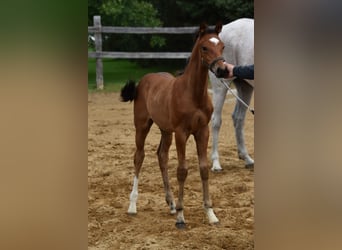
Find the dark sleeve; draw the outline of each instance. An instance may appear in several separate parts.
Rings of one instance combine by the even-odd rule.
[[[253,65],[239,66],[235,66],[233,70],[233,75],[239,78],[244,79],[254,80],[254,63]]]

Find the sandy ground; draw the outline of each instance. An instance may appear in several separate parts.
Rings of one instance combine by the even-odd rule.
[[[137,205],[138,213],[135,217],[127,214],[134,173],[133,156],[135,149],[134,139],[135,131],[133,123],[133,104],[119,102],[119,93],[89,93],[88,98],[88,242],[89,249],[253,249],[254,213],[254,172],[244,168],[244,162],[238,159],[235,138],[231,116],[235,101],[228,96],[223,112],[223,120],[221,129],[219,146],[221,163],[223,171],[219,173],[209,173],[210,193],[215,213],[220,221],[219,225],[210,226],[203,209],[201,184],[196,153],[196,149],[193,137],[189,139],[187,146],[187,157],[189,172],[185,185],[184,208],[184,214],[188,229],[178,230],[175,226],[176,215],[170,215],[165,199],[161,175],[158,164],[156,153],[160,138],[159,130],[154,124],[146,140],[145,149],[145,159],[139,179],[139,196]],[[177,161],[174,140],[170,150],[169,171],[170,182],[175,199],[177,197],[178,187],[176,176]],[[245,132],[246,144],[251,156],[254,157],[254,117],[248,112],[246,116]],[[210,136],[208,152],[208,157],[210,164],[211,140]]]

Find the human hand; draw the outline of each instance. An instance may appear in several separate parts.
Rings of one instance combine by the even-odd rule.
[[[233,72],[234,67],[235,65],[225,62],[224,63],[227,67],[229,73],[227,78],[231,78],[234,77]]]

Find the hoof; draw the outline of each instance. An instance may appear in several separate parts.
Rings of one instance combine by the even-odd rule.
[[[176,224],[175,224],[178,230],[179,229],[185,229],[186,228],[186,224],[183,222],[176,222]]]
[[[211,171],[214,172],[221,172],[222,170],[222,168],[218,160],[213,160]]]
[[[172,209],[171,211],[170,209],[170,214],[172,215],[176,214],[177,210],[176,212],[176,209]]]
[[[128,212],[126,213],[130,216],[136,216],[137,214],[138,213]]]
[[[247,164],[246,163],[245,168],[250,170],[254,170],[254,163],[250,163],[252,164]]]
[[[219,173],[223,171],[221,167],[221,169],[217,169],[211,168],[211,171],[215,173]]]
[[[220,222],[218,220],[217,222],[211,223],[210,224],[210,225],[215,226],[219,226],[220,224]]]

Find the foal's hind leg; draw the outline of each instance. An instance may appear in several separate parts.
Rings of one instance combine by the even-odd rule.
[[[170,207],[170,211],[171,215],[176,213],[175,204],[172,193],[170,187],[168,173],[168,159],[169,149],[171,145],[172,141],[172,133],[169,133],[161,130],[161,139],[159,147],[157,152],[159,163],[160,168],[163,180],[165,193],[166,195],[166,201],[167,203]]]
[[[241,103],[237,99],[237,102],[232,116],[235,129],[236,141],[237,141],[238,153],[239,158],[245,161],[245,168],[254,168],[254,161],[249,155],[245,145],[244,130],[244,124],[246,113],[247,108]],[[234,82],[240,98],[249,106],[251,99],[253,91],[253,87],[252,87],[247,83],[241,79],[240,81],[236,79]]]
[[[138,196],[138,180],[141,167],[145,156],[144,149],[145,140],[148,133],[152,124],[153,124],[152,120],[147,120],[149,121],[141,123],[136,122],[136,138],[135,136],[136,144],[136,151],[134,157],[135,174],[134,179],[132,191],[130,195],[130,204],[128,209],[128,213],[131,214],[135,214],[137,213],[136,204]]]

